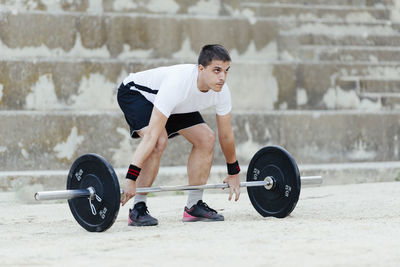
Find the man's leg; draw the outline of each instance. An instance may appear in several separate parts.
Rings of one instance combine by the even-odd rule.
[[[215,143],[216,137],[215,133],[211,130],[207,124],[203,123],[178,131],[179,133],[187,139],[193,146],[192,150],[189,156],[187,169],[188,173],[189,185],[201,185],[206,184],[209,176],[213,160]],[[206,220],[213,221],[222,221],[224,218],[202,201],[203,190],[191,190],[188,195],[188,199],[183,218],[184,221],[202,221]]]
[[[140,173],[136,182],[136,187],[150,187],[153,183],[158,173],[160,160],[163,152],[166,147],[168,138],[165,130],[162,134],[158,140],[156,146],[152,153],[146,161]],[[140,193],[135,195],[134,200],[134,206],[129,215],[130,218],[129,225],[138,226],[144,226],[157,225],[158,221],[148,213],[147,206],[147,193]],[[146,134],[146,127],[137,133],[142,137]]]
[[[162,134],[159,138],[155,147],[152,153],[146,161],[140,173],[136,182],[136,187],[150,187],[153,183],[158,173],[159,169],[159,165],[162,154],[165,149],[167,144],[168,138],[166,131],[164,130]],[[147,127],[137,132],[142,138],[145,135],[147,131]],[[147,193],[141,193],[137,195],[147,195]],[[137,203],[135,200],[135,204]]]
[[[214,154],[214,149],[216,137],[215,133],[211,130],[207,124],[201,123],[185,129],[179,131],[179,134],[185,137],[193,146],[192,150],[189,156],[187,168],[189,181],[189,185],[202,185],[206,183],[209,176]]]
[[[137,183],[137,187],[146,187],[151,186],[158,172],[159,166],[160,161],[162,154],[167,146],[168,138],[166,130],[163,130],[162,134],[158,139],[155,147],[152,153],[148,159],[145,163],[138,178]],[[147,132],[147,127],[137,132],[142,138]]]

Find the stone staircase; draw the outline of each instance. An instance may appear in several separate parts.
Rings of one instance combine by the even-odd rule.
[[[244,1],[212,0],[208,1],[162,0],[113,1],[109,0],[30,1],[0,0],[0,190],[13,190],[25,185],[40,184],[46,189],[64,188],[67,171],[75,158],[82,154],[92,152],[101,154],[111,162],[122,179],[137,142],[130,139],[126,125],[115,99],[117,87],[128,73],[159,66],[180,63],[195,63],[201,46],[207,43],[222,43],[229,49],[233,60],[228,82],[232,92],[234,110],[233,123],[240,163],[245,166],[257,150],[266,145],[279,145],[285,147],[296,159],[303,175],[324,174],[325,184],[398,180],[400,93],[400,64],[398,51],[400,42],[400,4],[394,0],[339,0],[334,2],[325,0],[248,0]],[[185,166],[190,147],[181,136],[170,141],[164,156],[157,184],[185,184]],[[217,145],[211,182],[220,182],[225,172],[224,159]],[[204,112],[205,120],[216,130],[215,117],[210,109]]]

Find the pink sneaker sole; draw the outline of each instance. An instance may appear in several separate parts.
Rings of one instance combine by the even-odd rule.
[[[200,221],[207,222],[216,221],[220,221],[218,220],[208,218],[200,217],[196,217],[189,214],[185,211],[184,210],[182,221],[185,222],[195,222]]]
[[[197,217],[195,217],[189,214],[185,211],[184,210],[182,221],[185,222],[193,222],[201,220],[203,218]]]

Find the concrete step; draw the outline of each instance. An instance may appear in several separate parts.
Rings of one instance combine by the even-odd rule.
[[[346,77],[341,77],[337,84],[339,88],[336,90],[343,90],[357,92],[357,94],[360,98],[369,99],[380,103],[387,108],[398,109],[400,104],[400,79],[397,77],[385,77],[387,78],[368,76],[370,77],[357,76],[355,77],[350,76]]]
[[[60,110],[119,110],[116,100],[116,90],[124,78],[131,72],[135,72],[150,68],[181,63],[195,63],[195,61],[163,60],[132,60],[126,61],[97,59],[92,61],[80,60],[10,60],[0,61],[0,110],[41,110],[45,111]],[[233,106],[239,110],[271,110],[281,102],[293,101],[292,93],[295,89],[294,70],[292,64],[284,64],[275,66],[260,62],[239,61],[234,56],[228,82],[232,92]],[[276,52],[272,46],[272,54]],[[270,83],[266,83],[266,79],[270,79]],[[254,94],[248,94],[250,89]],[[281,94],[281,101],[277,96]],[[246,95],[245,100],[242,95]]]
[[[348,109],[371,110],[381,110],[395,108],[395,106],[382,101],[382,97],[387,97],[386,93],[381,91],[377,91],[378,94],[371,98],[370,96],[362,94],[361,90],[354,85],[354,81],[347,81],[348,85],[344,82],[348,76],[355,77],[364,77],[371,80],[378,80],[381,86],[393,87],[393,80],[397,80],[400,69],[398,63],[389,63],[385,64],[381,63],[372,64],[367,64],[360,62],[346,64],[342,63],[320,63],[311,64],[299,64],[296,69],[296,97],[297,104],[296,108],[313,109],[323,108],[324,109]],[[391,94],[398,96],[400,92],[394,90]],[[364,82],[365,86],[371,87],[373,85],[366,83]]]
[[[384,7],[391,8],[394,4],[392,0],[374,0],[370,1],[360,0],[340,0],[332,3],[332,1],[316,0],[306,0],[302,1],[290,0],[284,0],[280,1],[276,0],[254,0],[234,1],[230,0],[202,1],[193,2],[181,0],[177,0],[174,2],[168,1],[161,2],[156,4],[156,1],[149,3],[140,2],[123,4],[123,1],[112,1],[108,0],[103,2],[103,10],[106,12],[138,12],[158,14],[166,13],[189,14],[196,15],[200,14],[217,15],[233,15],[244,14],[251,12],[257,13],[257,11],[252,8],[255,7],[269,5],[279,5],[283,6],[291,5],[308,6],[312,8],[317,7],[330,7],[334,5],[344,8],[350,7],[357,8],[373,7],[382,8]]]
[[[302,176],[317,175],[321,175],[323,178],[323,185],[347,184],[358,183],[369,183],[391,181],[400,181],[400,164],[397,162],[376,162],[354,163],[330,164],[322,164],[316,165],[308,164],[300,165],[299,168]]]
[[[13,12],[39,11],[65,13],[72,12],[84,12],[96,14],[101,14],[107,12],[132,12],[152,14],[190,14],[194,15],[203,14],[211,15],[230,14],[236,14],[249,5],[257,5],[274,4],[316,6],[332,6],[333,4],[337,6],[348,7],[361,8],[366,6],[371,7],[381,7],[383,6],[390,7],[394,5],[393,0],[337,0],[332,3],[332,1],[322,0],[303,0],[299,1],[293,0],[250,0],[240,1],[236,0],[194,1],[176,0],[128,1],[116,1],[112,0],[92,1],[85,0],[81,1],[74,0],[70,1],[57,0],[37,2],[26,2],[10,0],[1,0],[0,5],[1,9],[6,11]]]
[[[136,72],[145,69],[163,65],[171,62],[167,60],[147,61],[144,63],[139,60],[132,62],[125,62],[117,60],[103,60],[101,59],[93,61],[70,59],[61,59],[57,60],[47,59],[38,59],[36,60],[22,59],[20,60],[10,60],[0,61],[0,109],[4,110],[15,109],[40,110],[63,110],[67,109],[90,110],[115,110],[119,109],[116,100],[116,91],[123,79],[127,76],[129,72]],[[96,94],[97,98],[93,98]]]
[[[290,59],[295,59],[301,62],[308,61],[352,62],[377,62],[396,61],[397,49],[400,43],[400,34],[398,24],[380,24],[338,23],[332,24],[317,22],[319,23],[302,23],[292,29],[280,31],[277,42],[281,58]]]
[[[388,107],[389,107],[394,110],[399,110],[400,108],[400,97],[399,99],[398,95],[394,96],[391,95],[387,96],[383,95],[385,96],[380,96],[380,97],[382,104]]]
[[[192,57],[194,53],[196,56],[201,47],[207,43],[223,43],[230,51],[234,50],[240,55],[245,54],[247,50],[253,44],[258,52],[263,49],[276,39],[279,29],[287,29],[294,26],[294,22],[280,22],[276,20],[260,20],[253,24],[245,17],[236,18],[230,17],[220,17],[222,18],[162,15],[124,14],[109,14],[101,15],[81,13],[62,14],[41,12],[16,13],[0,13],[0,49],[2,57],[16,58],[20,57],[27,58],[50,57],[55,58],[62,57],[90,59],[96,57],[125,59],[129,57],[152,58]],[[214,31],[204,30],[214,28]],[[237,36],[242,36],[238,42]]]
[[[244,16],[202,17],[179,15],[111,14],[70,13],[64,14],[40,12],[28,12],[22,13],[0,12],[0,50],[3,58],[30,58],[46,57],[57,58],[61,57],[76,58],[102,58],[125,59],[130,57],[151,58],[170,58],[174,57],[185,58],[195,56],[204,43],[224,43],[227,48],[244,57],[252,45],[256,51],[261,51],[273,43],[279,42],[280,50],[284,52],[285,48],[297,48],[299,44],[333,44],[340,43],[347,44],[355,42],[362,45],[387,45],[396,46],[400,35],[399,24],[391,24],[379,22],[358,23],[328,22],[300,22],[293,20],[283,20],[279,18],[258,18],[250,19]],[[212,32],[203,29],[215,28]],[[239,41],[236,36],[241,36]],[[335,42],[331,40],[340,39]]]
[[[288,59],[291,56],[300,60],[315,60],[315,54],[319,50],[313,51],[311,47],[329,47],[333,46],[346,48],[347,47],[353,48],[358,46],[365,47],[369,47],[372,51],[376,46],[378,51],[386,47],[397,47],[400,43],[400,33],[398,24],[355,23],[335,23],[333,24],[317,22],[318,23],[302,23],[291,29],[285,30],[283,29],[279,32],[278,43],[281,52],[286,51]],[[309,46],[311,49],[305,51]]]
[[[112,13],[131,12],[129,13],[158,14],[212,14],[219,15],[222,3],[231,7],[232,3],[237,5],[237,1],[224,1],[218,0],[210,2],[203,2],[197,3],[196,1],[174,0],[131,1],[117,0],[118,1],[110,0],[94,1],[82,0],[84,1],[75,0],[67,1],[59,0],[36,2],[25,2],[9,0],[2,0],[0,3],[0,7],[4,10],[11,12],[29,12],[42,11],[56,13],[63,13],[82,12],[94,14]]]
[[[398,47],[382,46],[380,47],[374,46],[324,46],[310,45],[306,45],[300,47],[298,54],[300,60],[322,61],[347,62],[355,62],[353,61],[361,62],[365,61],[368,65],[369,62],[381,62],[400,61],[400,50]]]
[[[257,3],[243,3],[242,7],[249,9],[254,13],[256,17],[278,17],[283,19],[288,18],[286,19],[292,18],[301,21],[316,21],[314,20],[322,21],[341,22],[339,21],[348,22],[357,22],[390,21],[391,17],[391,11],[387,6],[377,7],[354,6],[332,5],[306,5],[301,3],[289,4],[276,3],[272,4],[266,3]]]
[[[324,28],[328,31],[326,33],[314,32],[298,33],[297,35],[293,32],[284,33],[284,32],[280,33],[280,37],[279,44],[282,44],[281,50],[293,51],[297,52],[296,49],[302,46],[348,46],[352,47],[357,46],[367,46],[373,49],[376,47],[398,47],[400,43],[400,34],[394,32],[386,34],[370,33],[367,30],[363,32],[359,31],[354,31],[353,34],[349,32],[346,34],[339,34],[329,33],[329,28]],[[301,56],[291,55],[296,58],[307,59],[311,60],[314,59],[314,54],[308,51],[309,55]]]
[[[322,186],[361,183],[385,182],[400,181],[400,162],[368,162],[366,163],[319,164],[305,164],[299,165],[301,177],[317,175],[321,175],[323,179]],[[0,192],[13,191],[22,198],[34,203],[34,193],[45,190],[64,190],[66,187],[66,183],[69,170],[46,170],[42,171],[28,171],[0,172]],[[160,167],[159,173],[153,185],[154,186],[167,186],[184,185],[188,184],[186,166],[167,167]],[[222,183],[226,175],[226,167],[221,165],[214,165],[212,169],[207,183],[212,184]],[[126,168],[116,168],[115,171],[119,179],[120,186],[123,187],[125,180]],[[245,182],[247,173],[247,166],[242,166],[241,180]],[[207,192],[219,193],[219,190],[211,190]],[[304,187],[313,185],[301,185]],[[158,194],[167,194],[165,193],[155,193]]]
[[[293,4],[314,5],[329,6],[335,4],[333,5],[348,6],[391,6],[395,3],[394,2],[393,0],[335,0],[334,2],[329,0],[246,0],[242,2],[249,3],[269,3],[267,4],[273,3],[280,4],[278,3],[287,4]]]
[[[236,141],[237,155],[242,165],[248,164],[253,155],[262,147],[268,145],[279,145],[285,147],[300,164],[311,164],[380,161],[395,161],[399,159],[399,139],[400,125],[398,121],[399,112],[390,112],[312,111],[284,111],[286,112],[234,113],[232,120]],[[88,153],[99,153],[117,167],[127,167],[139,140],[131,140],[121,112],[27,112],[4,111],[0,113],[0,171],[59,170],[68,169],[76,157]],[[185,165],[192,146],[181,136],[170,140],[161,162],[162,166]],[[216,144],[214,164],[224,165],[225,161],[220,148]],[[205,112],[204,117],[211,128],[216,130],[215,115]]]
[[[400,70],[398,62],[385,63],[354,63],[330,62],[294,63],[290,61],[284,62],[273,59],[277,53],[276,47],[270,46],[270,60],[268,55],[263,62],[261,57],[256,61],[242,60],[238,57],[233,57],[232,67],[227,81],[232,93],[233,108],[238,111],[257,111],[299,109],[367,109],[378,110],[395,108],[377,99],[365,99],[359,95],[360,91],[354,86],[350,88],[344,86],[343,79],[349,76],[356,77],[364,77],[379,80],[379,87],[392,88],[393,93],[397,94],[396,88],[397,84],[392,82],[400,76]],[[10,60],[0,61],[0,110],[40,110],[44,111],[63,110],[119,110],[116,100],[116,90],[123,79],[129,73],[155,67],[181,63],[194,63],[194,62],[164,59],[160,60],[131,60],[124,62],[113,60],[98,59],[90,61],[82,60],[43,60]],[[339,87],[342,91],[333,93]]]
[[[379,79],[379,77],[367,76],[368,77],[358,76],[348,76],[346,77],[341,77],[337,84],[341,88],[347,90],[357,90],[358,92],[367,96],[384,95],[388,96],[392,95],[396,95],[400,96],[400,78],[394,77],[390,80],[389,78],[383,79]]]

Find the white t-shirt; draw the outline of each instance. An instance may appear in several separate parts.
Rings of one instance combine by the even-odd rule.
[[[194,112],[202,110],[215,105],[217,115],[225,115],[231,111],[231,98],[230,91],[226,83],[223,86],[221,91],[217,92],[210,90],[204,93],[199,90],[197,86],[198,66],[194,64],[181,64],[165,67],[161,67],[131,74],[123,80],[124,85],[130,86],[130,89],[140,92],[146,99],[153,103],[155,107],[167,117],[173,114]]]

